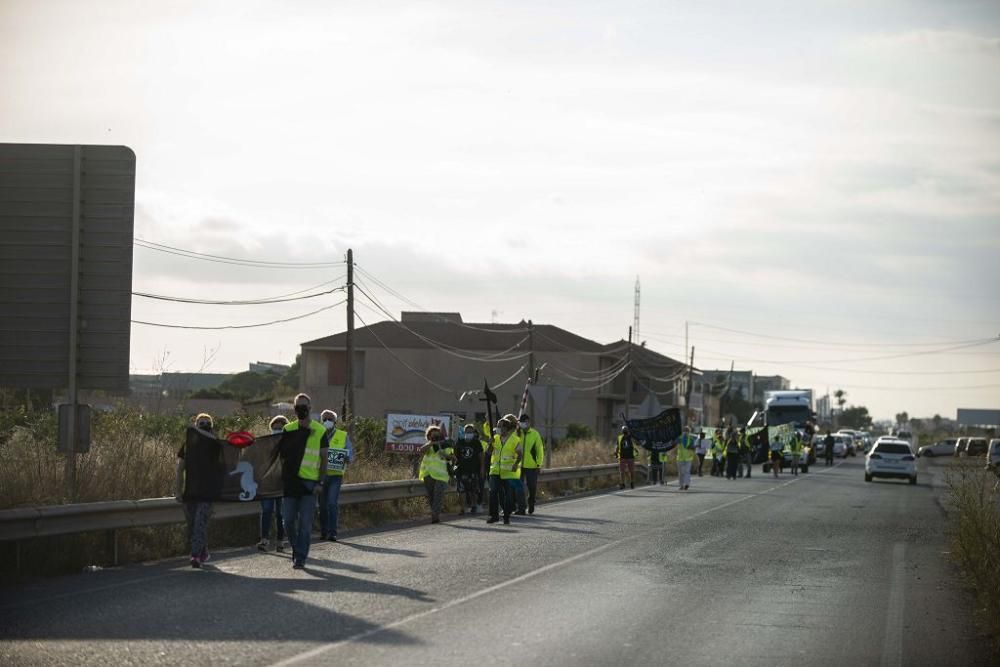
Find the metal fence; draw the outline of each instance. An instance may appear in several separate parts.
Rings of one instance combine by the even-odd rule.
[[[114,501],[25,508],[0,511],[0,541],[20,541],[43,537],[89,532],[107,531],[114,564],[118,561],[117,538],[118,530],[185,522],[182,506],[173,498],[156,498],[130,501]],[[381,501],[399,500],[425,496],[424,483],[416,479],[348,484],[342,486],[339,501],[340,505],[353,505]],[[540,470],[539,483],[545,483],[586,479],[617,474],[617,463],[587,466],[547,469]],[[213,520],[257,515],[260,511],[259,502],[253,501],[245,503],[227,502],[214,504]]]

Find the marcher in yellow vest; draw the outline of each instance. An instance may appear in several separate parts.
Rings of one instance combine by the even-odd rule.
[[[320,419],[326,431],[325,441],[328,447],[327,456],[327,473],[323,481],[323,489],[320,499],[320,540],[337,541],[339,508],[339,495],[347,466],[353,458],[352,445],[347,431],[337,427],[338,416],[333,410],[323,410]]]
[[[519,480],[522,455],[521,439],[516,435],[517,419],[511,414],[507,414],[497,422],[498,433],[488,451],[490,463],[489,486],[489,517],[486,523],[495,523],[499,521],[500,507],[502,503],[504,524],[509,524],[515,501],[515,489],[512,482]]]
[[[292,549],[293,569],[303,569],[309,552],[312,525],[317,503],[317,497],[322,491],[321,481],[326,477],[327,455],[326,431],[323,424],[311,418],[311,399],[305,393],[295,396],[294,407],[297,419],[284,426],[282,438],[278,446],[282,462],[282,472],[284,484],[284,495],[282,506],[284,524]]]
[[[649,450],[649,471],[648,480],[650,485],[664,485],[664,466],[666,453],[658,450]]]
[[[444,496],[447,491],[449,480],[448,463],[453,460],[454,451],[449,442],[445,440],[444,433],[439,425],[430,425],[425,432],[426,443],[420,448],[423,455],[420,463],[419,478],[424,482],[431,511],[431,523],[439,523]]]
[[[791,454],[791,465],[794,476],[798,476],[800,460],[802,455],[803,447],[802,440],[797,432],[793,432],[790,438],[789,447]]]
[[[691,479],[691,470],[696,457],[695,450],[696,444],[696,440],[692,433],[683,433],[676,448],[676,460],[678,472],[678,484],[680,490],[689,490]]]
[[[532,427],[529,415],[521,414],[519,418],[519,426],[517,434],[522,442],[523,455],[522,470],[522,481],[526,489],[527,498],[526,502],[528,514],[533,514],[536,500],[537,483],[540,470],[544,463],[544,442],[539,432]],[[524,491],[523,489],[519,499],[518,515],[524,513]]]
[[[724,433],[724,428],[717,428],[712,436],[712,448],[711,446],[712,463],[713,463],[711,472],[712,476],[717,476],[722,477],[724,474],[724,460],[725,450],[723,437]]]

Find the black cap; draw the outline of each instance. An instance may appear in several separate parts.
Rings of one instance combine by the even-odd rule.
[[[530,416],[526,413],[521,413],[519,417],[519,421],[530,421]]]

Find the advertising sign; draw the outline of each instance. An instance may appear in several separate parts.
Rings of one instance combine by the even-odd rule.
[[[401,453],[416,453],[425,442],[425,432],[428,426],[437,425],[441,427],[446,438],[451,437],[450,426],[452,417],[441,415],[386,414],[386,428],[385,451]]]

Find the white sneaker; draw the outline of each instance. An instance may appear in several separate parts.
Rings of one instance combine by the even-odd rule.
[[[262,539],[256,544],[258,551],[262,552],[266,552],[269,547],[269,539]]]

